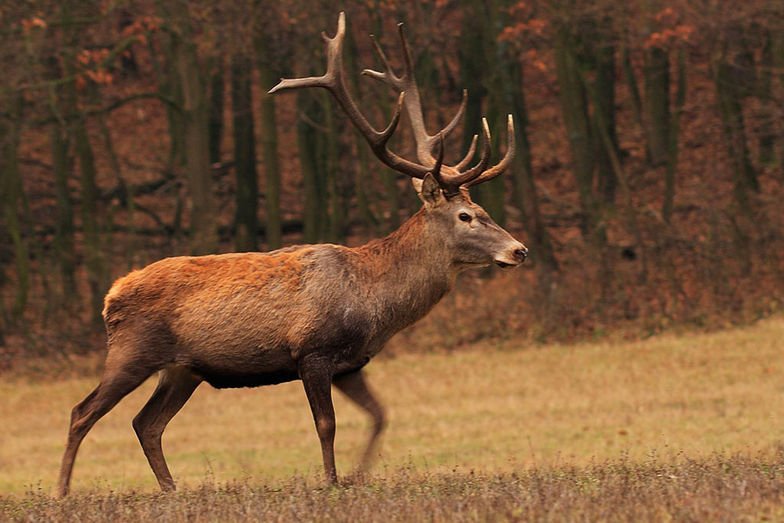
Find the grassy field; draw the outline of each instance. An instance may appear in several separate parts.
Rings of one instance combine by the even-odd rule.
[[[6,377],[0,385],[0,518],[101,519],[110,513],[125,514],[124,519],[158,519],[167,506],[174,521],[206,519],[236,520],[264,513],[271,519],[341,518],[345,506],[355,507],[353,516],[389,514],[396,502],[408,508],[396,512],[401,519],[450,519],[450,514],[469,520],[497,516],[501,519],[627,519],[784,519],[784,401],[784,317],[775,317],[752,326],[707,334],[666,335],[641,342],[519,348],[512,341],[455,352],[381,358],[367,367],[371,381],[388,406],[390,423],[373,477],[361,484],[341,489],[320,489],[320,452],[307,404],[299,383],[257,389],[217,391],[204,384],[167,429],[163,445],[181,492],[161,497],[129,423],[155,387],[152,379],[101,420],[83,443],[74,474],[74,495],[64,504],[48,498],[54,486],[71,407],[93,388],[96,378],[46,381]],[[337,450],[339,472],[349,473],[362,448],[367,427],[365,417],[336,393],[338,423]]]

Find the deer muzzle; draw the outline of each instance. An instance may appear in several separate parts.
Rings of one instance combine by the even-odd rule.
[[[516,242],[513,246],[504,251],[501,256],[497,256],[494,261],[499,267],[504,268],[516,267],[524,262],[528,256],[528,250],[523,244]]]

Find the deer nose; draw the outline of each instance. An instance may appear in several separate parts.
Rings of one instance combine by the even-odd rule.
[[[525,261],[528,255],[528,249],[524,247],[517,249],[514,251],[514,255],[515,259],[521,263]]]

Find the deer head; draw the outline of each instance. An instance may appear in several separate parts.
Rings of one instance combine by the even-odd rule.
[[[516,240],[505,230],[495,223],[485,210],[471,200],[467,190],[463,189],[450,197],[432,175],[428,174],[421,184],[419,195],[424,204],[422,212],[432,229],[431,235],[444,243],[451,256],[452,265],[459,270],[484,266],[494,263],[503,268],[513,267],[522,263],[527,258],[527,250],[523,244]]]

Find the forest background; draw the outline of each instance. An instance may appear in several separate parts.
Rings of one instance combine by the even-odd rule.
[[[494,159],[504,153],[506,113],[515,116],[518,153],[508,173],[476,189],[474,198],[530,248],[533,262],[516,271],[487,270],[462,277],[456,290],[430,316],[392,341],[391,351],[451,349],[482,339],[515,338],[528,343],[608,336],[645,337],[673,327],[712,327],[749,322],[781,310],[784,298],[784,42],[784,5],[780,1],[660,0],[550,0],[324,1],[36,0],[0,4],[0,342],[0,370],[31,357],[67,357],[103,348],[100,314],[104,295],[115,278],[164,256],[272,249],[296,243],[327,241],[356,245],[392,231],[420,206],[408,180],[380,166],[326,92],[308,90],[274,97],[265,94],[280,78],[322,73],[325,61],[320,32],[334,33],[338,10],[347,10],[349,35],[345,57],[350,87],[373,122],[387,121],[397,97],[383,85],[359,74],[363,68],[379,68],[368,34],[373,32],[398,67],[401,57],[395,22],[404,21],[431,131],[444,126],[457,111],[464,87],[468,92],[465,124],[447,144],[447,161],[462,157],[485,114],[493,132]],[[413,140],[404,118],[394,149],[413,159]]]

